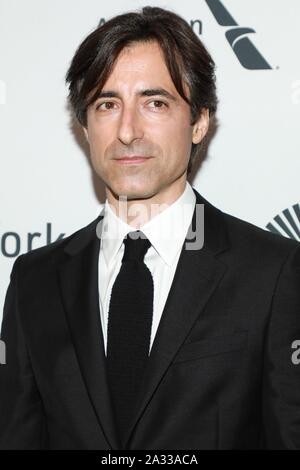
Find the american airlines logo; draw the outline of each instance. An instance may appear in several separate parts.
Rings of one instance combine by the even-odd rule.
[[[288,208],[284,209],[281,213],[275,216],[271,222],[266,225],[266,228],[273,233],[274,233],[288,237],[297,241],[300,241],[300,204],[298,203],[293,205],[290,209]]]
[[[249,33],[256,33],[254,29],[247,27],[240,27],[238,24],[220,0],[205,0],[209,8],[219,25],[221,26],[230,28],[225,32],[225,36],[238,60],[244,68],[252,70],[260,70],[273,69],[247,36]]]
[[[217,22],[220,26],[230,28],[225,31],[225,36],[232,50],[242,66],[247,69],[252,70],[267,70],[273,69],[267,61],[254,45],[247,35],[257,32],[252,28],[237,25],[238,24],[220,0],[204,0]],[[194,19],[189,22],[193,30],[197,30],[197,34],[201,35],[203,31],[203,25],[201,19]],[[101,26],[106,22],[105,18],[101,18],[97,26]]]

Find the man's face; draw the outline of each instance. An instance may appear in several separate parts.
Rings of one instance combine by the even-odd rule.
[[[122,50],[108,79],[101,90],[101,95],[87,110],[87,127],[84,131],[89,142],[92,163],[95,170],[105,183],[109,199],[126,195],[128,200],[153,198],[157,203],[162,199],[171,199],[178,189],[180,184],[184,188],[192,141],[197,144],[206,133],[208,122],[207,112],[195,126],[190,126],[190,107],[177,92],[163,58],[163,53],[156,42],[146,43],[137,43]],[[143,156],[142,160],[120,160],[120,157]],[[192,131],[199,127],[198,134]]]

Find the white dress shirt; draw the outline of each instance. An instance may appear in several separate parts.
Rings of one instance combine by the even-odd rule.
[[[152,274],[154,285],[153,314],[149,355],[174,276],[181,251],[189,226],[191,222],[196,201],[196,197],[190,184],[186,181],[185,191],[172,204],[153,217],[139,228],[152,243],[143,260]],[[101,320],[105,350],[107,355],[107,331],[110,297],[113,284],[120,269],[124,250],[123,238],[130,232],[137,230],[119,218],[106,199],[103,210],[104,216],[102,225],[106,229],[102,231],[98,265],[99,275],[99,301]]]

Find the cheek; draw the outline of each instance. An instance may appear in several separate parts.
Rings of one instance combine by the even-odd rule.
[[[192,141],[192,137],[191,126],[187,126],[186,123],[178,122],[165,127],[160,129],[159,132],[160,145],[162,146],[164,155],[170,159],[171,158],[174,163],[184,162],[189,159]]]
[[[105,152],[108,146],[110,145],[111,141],[111,134],[106,132],[102,132],[104,131],[98,127],[96,130],[92,130],[90,131],[89,140],[90,151],[93,156],[98,159],[103,159],[105,155]]]

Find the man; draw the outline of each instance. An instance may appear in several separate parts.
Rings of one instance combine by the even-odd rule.
[[[67,75],[71,104],[89,142],[92,165],[105,184],[107,198],[103,211],[96,220],[67,238],[18,257],[14,264],[5,303],[1,339],[6,343],[6,364],[0,367],[0,449],[300,449],[300,368],[293,359],[295,341],[300,340],[300,252],[298,243],[268,232],[220,211],[201,196],[186,180],[216,109],[214,66],[211,57],[187,23],[174,13],[158,8],[144,7],[141,12],[119,15],[91,33],[76,51]],[[204,228],[203,243],[195,243]],[[204,220],[196,210],[204,206]]]

